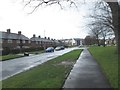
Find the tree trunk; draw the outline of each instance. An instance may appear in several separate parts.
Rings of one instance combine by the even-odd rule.
[[[96,36],[97,41],[97,45],[100,46],[99,38],[100,37]]]
[[[105,36],[103,39],[103,46],[105,47],[106,46],[105,43]]]
[[[117,2],[107,2],[109,5],[111,9],[112,13],[113,23],[115,36],[118,50],[118,54],[120,55],[119,48],[120,50],[120,43],[118,39],[120,38],[120,32],[117,30],[120,30],[120,25],[119,27],[120,21],[120,7],[117,1],[117,0],[115,1]]]

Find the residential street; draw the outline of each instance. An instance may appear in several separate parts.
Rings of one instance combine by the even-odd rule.
[[[77,47],[75,48],[71,48],[59,51],[56,51],[52,53],[44,53],[36,55],[33,55],[26,57],[19,58],[5,61],[1,62],[0,63],[2,63],[2,70],[0,70],[0,78],[1,76],[0,80],[2,80],[12,76],[16,74],[24,71],[36,66],[45,62],[58,56],[63,55],[63,54],[71,51],[71,50],[78,49]]]

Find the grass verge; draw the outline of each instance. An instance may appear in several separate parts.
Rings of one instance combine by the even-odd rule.
[[[11,54],[8,55],[0,56],[0,60],[3,61],[13,59],[23,57],[24,55]]]
[[[17,58],[24,57],[24,54],[22,52],[21,55],[17,54],[12,54],[1,56],[0,57],[0,61],[4,61]],[[31,54],[36,54],[34,55],[40,54],[44,52],[44,50],[39,51],[29,52],[27,53]],[[23,55],[22,56],[22,54],[23,54]]]
[[[39,51],[27,52],[30,54],[36,54],[34,55],[39,54],[46,52],[43,50]]]
[[[118,54],[116,52],[116,47],[114,46],[111,46],[107,47],[93,47],[89,48],[89,50],[93,56],[97,61],[99,65],[100,65],[103,70],[103,71],[105,74],[110,83],[113,88],[118,88]]]
[[[82,50],[74,50],[70,52],[56,58],[49,61],[34,68],[32,68],[32,69],[21,73],[7,79],[2,81],[3,88],[61,88],[65,80],[66,76],[70,72],[72,68],[79,56]]]

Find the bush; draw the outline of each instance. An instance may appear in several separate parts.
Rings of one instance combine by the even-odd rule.
[[[11,50],[12,55],[13,54],[17,54],[20,53],[20,49],[15,49]]]
[[[10,49],[8,48],[4,48],[4,50],[2,50],[2,55],[8,55],[10,53]]]
[[[16,49],[11,49],[7,48],[3,50],[2,51],[2,55],[7,55],[11,53],[12,54],[18,54],[19,53],[30,52],[43,50],[45,49],[42,47],[38,47],[40,48],[28,48]]]

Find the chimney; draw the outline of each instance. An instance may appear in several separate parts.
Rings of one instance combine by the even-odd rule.
[[[7,33],[10,33],[10,29],[7,29]]]
[[[21,35],[21,31],[18,31],[18,35]]]
[[[40,34],[38,37],[41,38]]]
[[[50,37],[48,37],[48,40],[50,40]]]
[[[35,34],[33,34],[34,39],[35,38]]]

